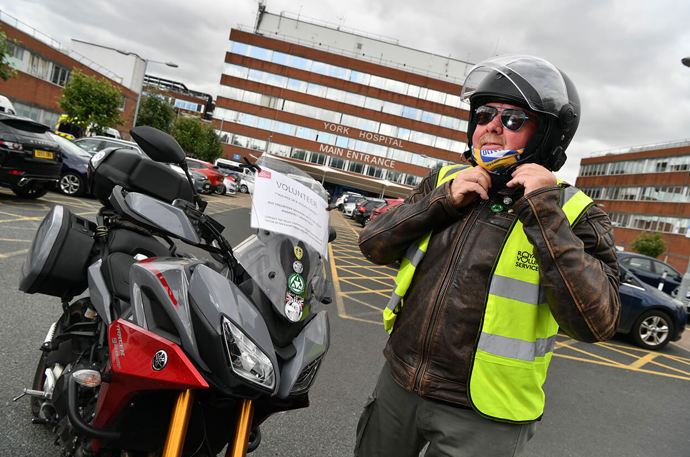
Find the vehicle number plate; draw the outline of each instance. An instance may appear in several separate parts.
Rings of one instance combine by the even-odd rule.
[[[34,149],[34,156],[38,158],[53,159],[53,152],[36,149],[35,151]]]

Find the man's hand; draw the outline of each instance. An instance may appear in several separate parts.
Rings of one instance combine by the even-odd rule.
[[[470,203],[478,196],[484,200],[488,200],[488,190],[491,186],[491,178],[487,171],[477,165],[471,169],[463,170],[457,174],[451,184],[450,190],[452,203],[458,207],[464,207]]]
[[[525,188],[524,193],[526,195],[533,191],[534,191],[543,187],[552,186],[557,184],[557,180],[554,174],[544,167],[534,163],[529,163],[518,166],[512,174],[513,179],[506,184],[509,187],[523,186]]]

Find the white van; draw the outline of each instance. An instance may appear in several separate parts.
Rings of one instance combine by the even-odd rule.
[[[215,159],[214,165],[225,170],[234,172],[241,173],[248,168],[247,164],[245,163],[235,161],[223,158]]]
[[[16,110],[12,103],[6,96],[0,95],[0,112],[2,112],[13,115],[16,115]]]

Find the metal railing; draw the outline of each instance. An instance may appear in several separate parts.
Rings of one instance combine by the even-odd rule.
[[[667,149],[681,147],[690,146],[690,139],[685,139],[683,140],[676,140],[664,142],[659,142],[645,145],[624,147],[602,151],[594,152],[586,156],[588,158],[600,157],[610,155],[615,155],[628,153],[650,151]]]

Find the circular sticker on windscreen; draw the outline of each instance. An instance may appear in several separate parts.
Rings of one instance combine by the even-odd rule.
[[[285,308],[285,314],[288,319],[293,322],[297,322],[301,319],[303,311],[302,306],[296,301],[286,301]]]
[[[303,278],[300,274],[294,273],[289,276],[288,281],[288,286],[291,292],[295,293],[295,294],[299,295],[303,293],[305,289],[305,282]]]
[[[298,260],[302,258],[303,256],[303,250],[301,247],[297,246],[295,246],[294,249],[294,253],[296,257]]]
[[[293,269],[296,273],[301,274],[303,271],[303,264],[299,261],[294,261],[293,264]]]

